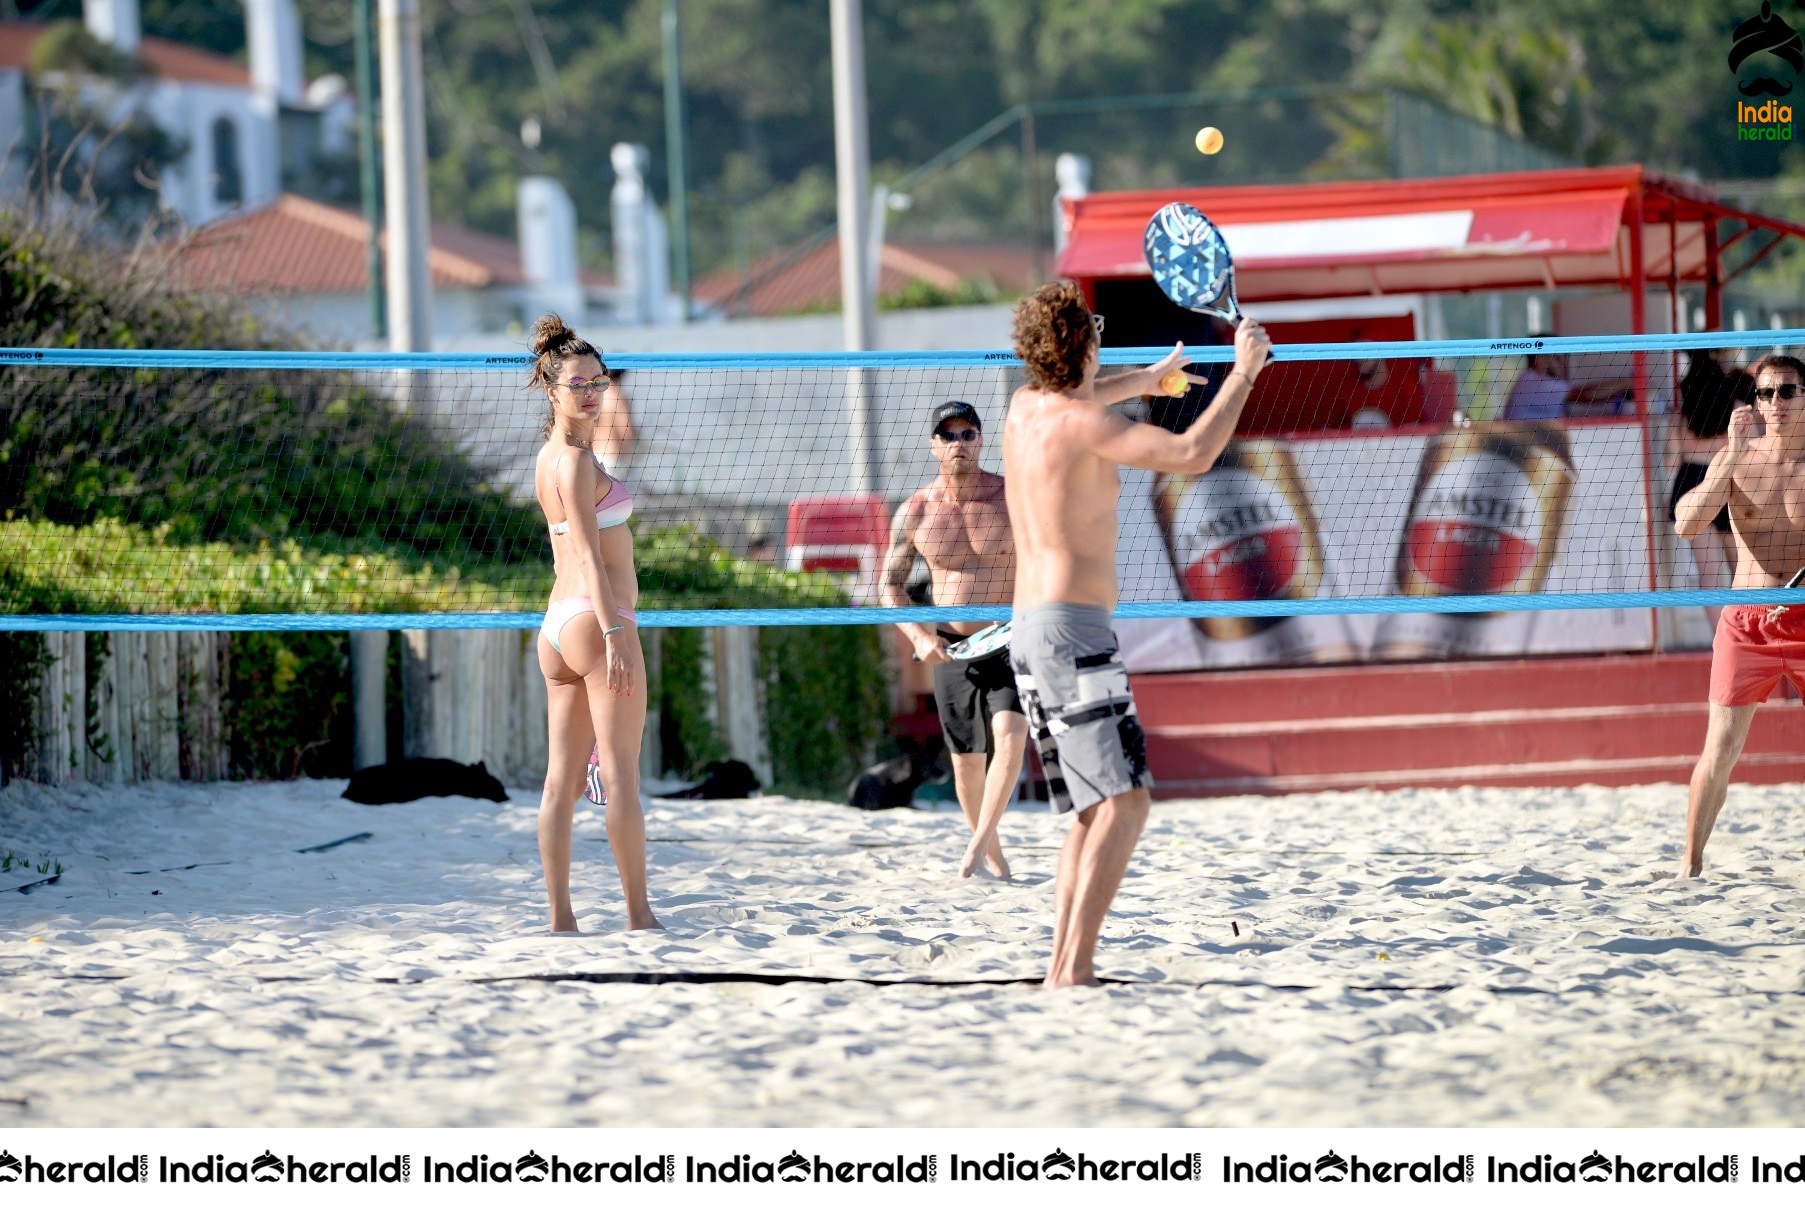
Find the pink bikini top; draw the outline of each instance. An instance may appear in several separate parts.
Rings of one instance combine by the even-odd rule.
[[[633,514],[633,502],[631,493],[620,480],[610,477],[610,488],[603,498],[595,504],[595,519],[598,530],[623,524]],[[550,524],[550,532],[555,535],[568,533],[570,524],[566,521]],[[595,464],[607,475],[598,456]],[[561,490],[554,486],[562,506]]]

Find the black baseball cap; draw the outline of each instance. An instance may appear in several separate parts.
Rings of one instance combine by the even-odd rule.
[[[938,435],[945,424],[955,419],[964,421],[981,432],[982,424],[977,410],[968,403],[954,400],[946,402],[936,407],[932,414],[932,432]]]

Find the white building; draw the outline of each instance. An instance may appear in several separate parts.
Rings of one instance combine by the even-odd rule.
[[[355,103],[340,78],[327,76],[308,89],[303,75],[301,25],[293,0],[245,0],[249,69],[226,57],[140,33],[137,0],[84,0],[84,25],[94,39],[136,62],[139,76],[126,82],[96,77],[70,79],[64,70],[32,72],[33,53],[54,23],[31,21],[0,22],[0,144],[25,152],[37,141],[39,99],[50,90],[70,90],[105,121],[120,122],[139,112],[186,147],[186,154],[162,171],[157,183],[162,207],[192,228],[228,212],[267,205],[283,192],[285,176],[304,174],[320,162],[352,156]],[[16,153],[0,177],[7,186],[18,187],[25,171]]]
[[[141,33],[137,0],[83,0],[83,27],[95,41],[135,63],[135,72],[120,78],[45,67],[46,37],[58,37],[58,22],[0,21],[0,149],[0,197],[20,192],[52,98],[71,94],[103,127],[145,117],[186,149],[156,180],[157,202],[183,232],[172,246],[174,278],[191,287],[239,297],[283,329],[335,344],[369,344],[375,337],[368,268],[370,228],[356,207],[356,101],[340,76],[305,80],[302,29],[294,0],[245,0],[248,68],[226,57]],[[530,176],[520,181],[519,244],[440,221],[429,233],[434,343],[441,345],[479,333],[517,331],[544,310],[555,308],[575,322],[613,312],[617,300],[606,278],[579,269],[574,205],[558,180]]]

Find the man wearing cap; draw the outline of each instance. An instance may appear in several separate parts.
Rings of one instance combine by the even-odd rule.
[[[948,401],[933,409],[930,424],[930,450],[940,466],[936,479],[917,491],[897,510],[884,566],[883,589],[888,605],[909,606],[905,587],[917,554],[929,567],[934,605],[1009,605],[1015,576],[1015,550],[1006,507],[1003,478],[979,467],[983,441],[980,415],[964,401]],[[959,869],[962,878],[975,874],[981,863],[1002,879],[1010,876],[997,834],[998,824],[1016,784],[1026,746],[1027,727],[1006,648],[977,660],[952,660],[947,653],[949,644],[988,625],[978,621],[941,625],[899,624],[921,661],[934,667],[936,705],[951,756],[958,802],[974,832]]]

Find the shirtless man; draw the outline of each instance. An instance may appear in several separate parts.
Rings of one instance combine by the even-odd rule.
[[[1738,556],[1731,588],[1770,588],[1783,586],[1805,562],[1805,363],[1791,356],[1771,355],[1756,364],[1754,405],[1736,408],[1729,421],[1726,447],[1714,457],[1703,481],[1679,499],[1675,508],[1675,532],[1685,540],[1703,532],[1727,503]],[[1691,779],[1688,821],[1680,876],[1700,875],[1703,851],[1725,798],[1731,772],[1742,751],[1757,705],[1766,699],[1783,674],[1805,688],[1805,603],[1789,606],[1726,606],[1719,617],[1713,649],[1708,728],[1704,748]]]
[[[1120,465],[1197,475],[1209,470],[1225,448],[1270,349],[1261,325],[1244,319],[1235,336],[1235,364],[1210,406],[1182,433],[1130,422],[1107,407],[1136,396],[1159,394],[1161,376],[1187,362],[1182,344],[1150,368],[1098,378],[1100,319],[1094,319],[1077,284],[1068,281],[1043,286],[1017,306],[1013,341],[1030,381],[1012,398],[1003,433],[1007,509],[1017,543],[1012,660],[1056,811],[1077,813],[1058,865],[1049,987],[1096,984],[1093,948],[1150,809],[1144,740],[1110,620],[1119,595],[1115,568]]]
[[[896,513],[884,569],[884,594],[890,606],[910,605],[904,588],[917,553],[929,566],[934,604],[944,606],[1008,603],[1015,579],[1015,554],[1005,506],[1003,478],[978,467],[983,444],[979,412],[963,401],[948,401],[932,412],[930,448],[940,467],[937,479],[914,493]],[[996,831],[1019,776],[1028,730],[1005,649],[977,660],[955,661],[946,654],[949,643],[989,625],[966,621],[934,629],[914,622],[898,625],[923,663],[933,665],[937,708],[951,757],[958,802],[973,831],[959,871],[961,878],[975,874],[981,861],[1001,879],[1011,875]]]

